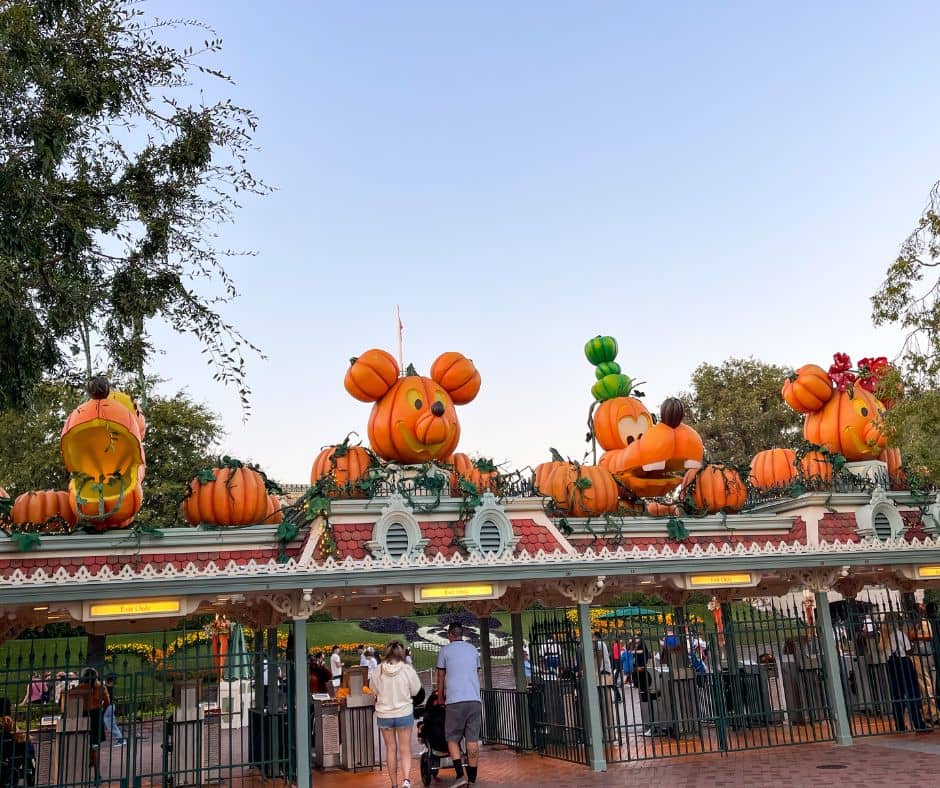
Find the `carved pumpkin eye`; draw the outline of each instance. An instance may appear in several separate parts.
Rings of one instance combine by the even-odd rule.
[[[411,389],[406,392],[407,401],[417,410],[421,410],[423,406],[423,402],[420,398],[420,394],[417,390]]]
[[[869,410],[864,401],[859,399],[856,399],[851,402],[859,416],[865,418],[869,416]]]

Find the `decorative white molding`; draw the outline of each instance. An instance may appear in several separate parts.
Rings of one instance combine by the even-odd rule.
[[[494,554],[497,558],[507,553],[511,555],[514,551],[520,539],[514,532],[512,524],[505,511],[491,492],[485,492],[480,505],[476,508],[474,516],[468,524],[466,529],[465,536],[460,541],[470,554],[474,554],[484,558]],[[491,523],[495,525],[499,532],[501,544],[500,550],[494,553],[484,553],[480,545],[481,531],[485,523]]]
[[[795,572],[786,574],[790,580],[796,587],[816,593],[831,590],[836,583],[849,575],[849,567],[826,567],[801,569]]]
[[[904,523],[900,513],[894,502],[887,494],[886,490],[881,487],[876,487],[873,491],[868,505],[859,508],[856,512],[856,530],[864,538],[878,538],[875,526],[875,519],[880,515],[885,516],[890,524],[892,538],[898,538],[904,531]]]
[[[389,528],[396,523],[402,525],[408,537],[408,548],[405,554],[399,560],[405,560],[412,559],[419,555],[423,555],[429,540],[422,536],[420,526],[414,515],[412,508],[406,504],[404,498],[399,494],[394,494],[388,498],[388,503],[383,509],[381,515],[374,525],[372,540],[365,542],[365,546],[376,560],[387,559],[386,539]]]

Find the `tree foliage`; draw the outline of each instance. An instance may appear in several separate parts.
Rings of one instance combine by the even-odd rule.
[[[177,332],[194,335],[214,366],[216,379],[237,386],[247,408],[243,348],[252,347],[220,314],[217,305],[237,295],[224,263],[232,252],[216,246],[217,226],[232,219],[239,193],[264,193],[266,189],[245,166],[257,120],[251,112],[227,99],[207,100],[205,91],[229,78],[202,62],[219,51],[222,42],[197,22],[149,20],[132,0],[13,0],[0,5],[0,407],[24,404],[44,372],[82,358],[90,376],[94,347],[102,348],[111,371],[141,374],[152,350],[146,322],[160,318]],[[175,49],[159,37],[181,27],[210,36],[197,48]],[[204,294],[195,289],[199,279],[212,281]]]
[[[926,207],[910,235],[902,243],[897,258],[889,267],[884,280],[872,299],[875,325],[895,324],[905,332],[898,365],[901,369],[905,394],[888,412],[886,420],[891,442],[900,448],[906,464],[919,473],[925,473],[934,484],[940,477],[940,271],[940,180],[931,189]],[[895,380],[885,382],[890,392],[896,384]]]
[[[136,521],[161,526],[180,524],[179,507],[188,483],[202,467],[213,464],[212,450],[223,434],[216,414],[181,391],[171,397],[151,396],[145,413],[148,425],[145,446],[147,464],[144,482],[144,503]],[[41,382],[30,404],[20,409],[8,409],[0,413],[0,482],[13,496],[30,490],[49,489],[65,489],[69,480],[59,452],[59,439],[64,421],[71,410],[86,398],[82,388],[65,383]]]
[[[700,433],[704,443],[708,460],[735,466],[747,465],[758,451],[774,447],[796,447],[802,438],[802,418],[785,404],[781,396],[782,383],[793,370],[752,359],[729,358],[719,366],[703,363],[694,370],[690,382],[691,390],[681,396],[686,409],[686,421]]]

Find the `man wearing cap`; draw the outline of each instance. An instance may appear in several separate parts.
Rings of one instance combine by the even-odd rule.
[[[457,779],[453,784],[453,788],[476,782],[482,723],[482,710],[478,672],[480,667],[478,650],[463,640],[463,629],[459,623],[453,622],[447,631],[449,643],[440,650],[437,662],[437,690],[440,698],[445,704],[445,737],[448,743],[448,751],[455,765]],[[464,775],[460,746],[461,739],[466,740],[467,758],[467,775]]]

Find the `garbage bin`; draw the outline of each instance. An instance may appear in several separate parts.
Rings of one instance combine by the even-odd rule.
[[[332,768],[340,766],[342,753],[340,733],[340,705],[337,701],[313,699],[314,729],[314,765],[319,768]]]

